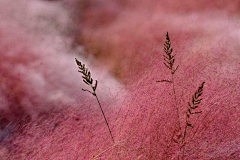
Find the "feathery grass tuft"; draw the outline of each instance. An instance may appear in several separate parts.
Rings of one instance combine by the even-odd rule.
[[[167,82],[172,84],[173,86],[172,90],[173,90],[174,99],[175,103],[176,113],[178,117],[178,125],[177,129],[178,128],[176,132],[181,132],[181,127],[179,115],[179,110],[177,104],[177,98],[175,89],[174,76],[174,75],[177,70],[179,66],[178,64],[178,66],[174,68],[175,58],[173,58],[177,55],[175,53],[173,56],[172,51],[173,53],[173,48],[171,46],[171,42],[167,31],[166,38],[163,51],[165,52],[165,55],[163,55],[163,60],[166,61],[162,63],[171,71],[171,80],[167,79],[164,79],[156,82]],[[175,141],[174,139],[173,141]]]
[[[197,89],[195,93],[192,97],[192,99],[189,103],[188,101],[188,109],[186,113],[186,123],[183,137],[182,142],[183,146],[184,144],[184,143],[186,135],[187,127],[192,127],[192,128],[194,127],[189,121],[191,115],[196,114],[202,113],[202,111],[197,111],[193,112],[193,110],[197,109],[199,104],[201,103],[202,99],[200,99],[198,98],[202,95],[203,89],[205,82],[201,82],[203,83],[199,86],[198,91]]]
[[[174,55],[172,54],[173,50],[173,48],[171,46],[171,42],[169,36],[167,31],[166,38],[164,46],[164,49],[163,49],[166,55],[163,55],[163,58],[165,62],[162,63],[165,65],[170,71],[171,69],[171,74],[173,75],[177,70],[179,66],[178,64],[178,66],[174,68],[173,66],[175,61],[175,58],[173,58],[177,55],[176,54]],[[156,82],[165,82],[174,83],[173,80],[164,79],[162,80]]]
[[[95,96],[98,102],[100,108],[104,117],[106,125],[107,125],[109,132],[114,143],[114,139],[111,131],[107,120],[105,116],[104,112],[102,108],[99,100],[96,93],[97,85],[98,83],[96,79],[95,84],[94,86],[93,84],[93,79],[91,77],[91,73],[86,67],[85,69],[85,64],[83,64],[75,58],[77,64],[79,69],[78,72],[82,73],[83,74],[82,79],[83,77],[83,82],[90,86],[92,89],[92,91],[90,91],[86,89],[81,89],[84,91],[86,91],[90,93],[94,96]]]
[[[85,64],[83,64],[75,58],[77,64],[79,69],[78,72],[82,73],[83,74],[82,79],[83,77],[83,82],[90,86],[91,86],[91,87],[93,91],[85,90],[87,89],[82,89],[83,91],[87,91],[94,95],[95,96],[96,96],[96,92],[95,92],[97,88],[97,80],[95,81],[95,85],[93,85],[93,78],[92,80],[91,75],[90,70],[89,72],[87,68],[85,68]]]
[[[174,74],[178,68],[180,66],[178,65],[174,70],[173,66],[175,61],[174,56],[175,58],[176,54],[174,55],[172,55],[173,49],[171,46],[171,42],[167,31],[166,38],[166,40],[164,46],[165,46],[164,49],[163,49],[166,54],[167,55],[163,55],[164,59],[165,62],[163,62],[166,67],[171,70],[171,74]]]
[[[187,133],[187,128],[189,127],[193,128],[194,126],[189,122],[190,120],[191,115],[202,113],[202,111],[194,111],[193,113],[193,110],[197,109],[202,100],[198,98],[202,95],[203,89],[205,82],[202,82],[202,83],[195,92],[193,96],[192,94],[192,100],[188,102],[188,108],[186,112],[186,121],[183,135],[182,140],[182,145],[180,149],[180,151],[183,147],[182,154],[182,158],[184,159],[185,154],[184,156],[186,142],[185,141]]]
[[[175,58],[176,54],[173,55],[172,52],[173,52],[173,48],[171,46],[171,42],[167,31],[164,47],[165,56],[164,54],[163,56],[164,64],[171,72],[171,80],[167,79],[164,79],[156,82],[167,82],[172,84],[173,86],[173,92],[176,110],[178,118],[178,126],[176,126],[176,128],[172,136],[170,143],[167,147],[169,149],[172,143],[173,142],[177,143],[181,152],[182,147],[183,148],[182,152],[183,156],[182,158],[184,159],[185,144],[186,146],[185,140],[187,133],[187,128],[190,127],[192,128],[193,126],[190,122],[190,116],[192,115],[201,113],[203,111],[195,111],[195,109],[197,109],[202,100],[203,99],[199,99],[202,94],[204,85],[205,82],[202,82],[202,83],[196,91],[192,97],[192,100],[188,102],[188,107],[186,113],[186,123],[184,127],[184,130],[182,131],[181,127],[179,111],[177,100],[176,92],[175,90],[174,75],[177,70],[179,66],[178,64],[177,67],[174,67],[175,62]],[[176,136],[178,138],[173,138]]]

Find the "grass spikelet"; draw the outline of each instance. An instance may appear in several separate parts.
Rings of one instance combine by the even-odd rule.
[[[163,62],[166,67],[171,70],[171,74],[174,74],[177,70],[179,66],[179,65],[175,68],[173,68],[174,62],[175,62],[175,58],[173,58],[177,55],[175,54],[176,55],[172,55],[173,49],[171,46],[171,42],[167,31],[166,38],[166,40],[164,45],[164,49],[163,49],[166,54],[167,55],[163,55],[164,61],[166,62]]]
[[[171,47],[171,43],[170,38],[167,31],[166,38],[163,51],[166,53],[163,56],[163,60],[164,60],[163,64],[171,71],[171,80],[167,79],[160,80],[155,82],[164,82],[171,83],[173,87],[172,89],[173,91],[174,99],[175,103],[176,113],[178,117],[178,124],[176,133],[177,132],[181,132],[181,127],[179,115],[179,110],[177,104],[177,98],[175,89],[174,76],[174,75],[177,70],[179,66],[178,64],[178,66],[174,68],[175,58],[176,54],[173,55],[173,48]]]
[[[83,77],[83,82],[88,85],[92,88],[92,91],[85,89],[81,89],[84,91],[86,91],[90,93],[94,96],[96,97],[98,103],[104,117],[106,125],[107,125],[109,132],[114,143],[114,139],[112,134],[107,120],[105,116],[104,112],[102,108],[99,100],[96,93],[97,85],[98,83],[96,79],[95,84],[94,86],[93,83],[93,79],[91,77],[91,73],[86,67],[85,69],[85,64],[83,64],[75,58],[76,64],[77,62],[78,68],[79,70],[77,71],[83,74],[82,79]]]
[[[82,79],[83,77],[83,82],[90,86],[91,86],[92,90],[93,91],[85,90],[87,89],[82,89],[83,91],[87,91],[95,96],[96,96],[96,92],[95,92],[97,88],[97,80],[95,81],[95,85],[93,85],[93,79],[91,77],[91,72],[87,70],[89,69],[85,68],[85,64],[83,64],[75,58],[77,64],[79,69],[78,72],[82,73],[83,74]]]
[[[166,82],[172,84],[172,88],[174,99],[175,106],[174,107],[176,111],[177,119],[178,119],[176,125],[175,124],[175,129],[171,137],[171,141],[169,143],[167,147],[166,153],[167,153],[169,149],[173,142],[177,143],[179,148],[180,148],[180,145],[182,134],[181,124],[180,119],[179,110],[177,102],[177,97],[175,89],[174,75],[177,70],[179,66],[179,65],[176,67],[174,67],[175,62],[175,58],[176,54],[173,55],[173,49],[171,46],[171,42],[169,36],[167,31],[166,38],[163,51],[166,53],[163,56],[163,60],[164,60],[163,64],[170,70],[171,75],[171,79],[163,79],[159,81],[155,81],[158,82]]]
[[[165,54],[163,56],[163,60],[164,60],[163,64],[171,71],[171,79],[163,79],[155,82],[166,82],[172,84],[173,88],[172,87],[174,97],[175,105],[176,110],[178,118],[178,124],[175,129],[170,142],[167,147],[168,150],[174,141],[176,144],[177,142],[180,152],[183,147],[182,153],[183,155],[182,159],[183,158],[184,160],[184,156],[185,146],[186,145],[185,141],[187,133],[187,128],[189,127],[193,128],[194,126],[190,123],[190,119],[191,115],[198,114],[202,112],[203,111],[195,111],[201,103],[202,99],[200,98],[202,94],[204,85],[205,82],[202,82],[198,89],[195,92],[192,97],[191,101],[188,102],[188,107],[186,113],[186,122],[182,131],[181,127],[180,118],[178,105],[177,100],[176,92],[175,90],[174,75],[179,67],[179,65],[176,66],[178,67],[174,67],[175,63],[175,58],[176,54],[173,55],[173,49],[171,46],[171,42],[167,31],[163,52],[164,50]],[[179,155],[178,158],[180,158]]]
[[[202,82],[202,83],[192,96],[192,100],[188,102],[188,108],[186,114],[186,123],[183,137],[182,141],[183,145],[185,140],[187,129],[187,127],[193,127],[191,128],[195,127],[189,122],[190,116],[194,114],[198,114],[202,112],[203,111],[195,111],[193,110],[197,109],[202,100],[203,99],[199,99],[202,94],[203,90],[203,89],[205,82]]]
[[[203,89],[205,82],[202,82],[202,83],[195,92],[192,96],[191,102],[190,100],[188,103],[188,108],[186,112],[186,121],[185,125],[184,132],[182,139],[182,145],[180,149],[183,148],[183,153],[182,151],[183,157],[182,157],[184,160],[185,145],[186,145],[185,141],[187,133],[187,128],[189,127],[193,128],[194,126],[190,123],[190,119],[191,115],[202,113],[202,111],[195,111],[195,109],[197,109],[200,104],[202,100],[203,99],[199,99],[202,94],[203,90]]]

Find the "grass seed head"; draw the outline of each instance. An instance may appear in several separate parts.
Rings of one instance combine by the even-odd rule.
[[[175,61],[174,56],[175,58],[176,54],[174,55],[172,55],[173,49],[171,46],[171,42],[169,36],[167,31],[166,38],[164,46],[164,49],[163,49],[166,55],[163,55],[163,58],[165,62],[163,62],[166,67],[171,70],[171,73],[174,74],[178,68],[180,66],[177,66],[174,70],[173,66]]]
[[[96,93],[95,94],[97,87],[97,80],[95,81],[95,85],[93,85],[93,79],[91,77],[91,72],[87,70],[89,69],[85,67],[85,64],[83,64],[78,60],[75,58],[76,64],[77,62],[78,68],[79,70],[77,71],[83,74],[82,79],[83,77],[83,82],[88,85],[91,86],[92,90],[92,92],[88,90],[84,89],[81,90],[86,91],[87,91],[94,95],[95,97]]]

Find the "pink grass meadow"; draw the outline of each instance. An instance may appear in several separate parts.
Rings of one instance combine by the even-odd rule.
[[[57,1],[53,2],[24,0],[27,3],[0,1],[0,5],[5,11],[1,16],[2,22],[0,26],[0,78],[1,128],[0,159],[74,159],[144,159],[239,159],[240,153],[240,132],[239,111],[240,79],[238,19],[239,13],[236,2],[231,0],[228,4],[213,0],[211,4],[204,1],[195,2],[183,1],[181,5],[174,1],[167,2],[143,1],[137,3],[129,0],[116,2],[106,0],[101,2],[95,1],[88,2],[80,7],[84,10],[80,13],[77,9],[78,1]],[[90,89],[82,80],[82,74],[78,73],[74,57],[88,66],[94,80],[98,80],[97,94],[111,131],[113,142],[101,110],[95,97],[81,89]],[[174,68],[180,65],[174,74],[174,93],[172,83],[155,81],[167,80],[172,81],[172,72],[165,66],[163,56],[167,30],[173,47],[174,63]],[[202,99],[195,112],[202,112],[187,117],[188,110],[196,93],[200,93],[203,82],[205,81],[200,99]],[[84,45],[86,52],[82,52],[81,47],[78,43]],[[77,12],[80,16],[71,22],[71,17],[75,18]],[[50,23],[49,16],[55,19],[54,23]],[[78,19],[81,23],[78,27],[75,23]],[[114,76],[108,74],[108,69]],[[55,14],[49,11],[54,10]]]

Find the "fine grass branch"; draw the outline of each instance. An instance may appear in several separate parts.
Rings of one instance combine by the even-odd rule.
[[[182,140],[182,144],[180,148],[180,151],[183,147],[182,154],[182,159],[184,159],[185,153],[184,155],[185,149],[186,142],[185,141],[187,133],[187,128],[193,128],[194,126],[190,122],[190,118],[192,115],[196,115],[197,114],[202,113],[202,111],[195,111],[199,106],[202,100],[203,99],[200,99],[201,94],[202,96],[203,90],[203,89],[205,82],[202,82],[202,83],[195,92],[192,96],[192,100],[188,102],[188,107],[186,108],[188,108],[186,112],[186,121],[183,135]]]
[[[83,77],[83,82],[88,85],[92,88],[92,91],[85,89],[81,89],[84,91],[86,91],[90,93],[94,96],[96,97],[98,103],[104,117],[106,125],[107,125],[109,132],[114,143],[114,139],[111,131],[107,120],[101,105],[96,93],[97,85],[98,83],[96,79],[95,82],[95,86],[93,83],[93,79],[91,77],[91,73],[86,67],[85,69],[85,64],[83,64],[78,60],[75,57],[76,64],[77,62],[78,68],[79,70],[77,71],[83,74],[82,79]]]
[[[202,100],[203,99],[199,99],[202,94],[203,90],[203,89],[205,82],[202,82],[202,83],[195,92],[192,96],[192,100],[188,102],[188,108],[186,112],[186,122],[184,130],[184,132],[182,140],[182,143],[183,147],[185,144],[185,140],[187,132],[187,128],[189,127],[193,128],[194,126],[190,123],[190,119],[191,115],[195,115],[196,114],[202,113],[202,111],[195,111],[199,106]]]
[[[202,82],[201,84],[192,96],[192,100],[188,102],[188,105],[186,113],[186,123],[185,123],[183,131],[182,132],[180,121],[179,109],[178,106],[174,80],[174,75],[179,67],[179,65],[178,64],[175,68],[175,58],[176,54],[171,54],[173,53],[173,49],[171,46],[171,42],[167,31],[164,47],[163,51],[164,49],[165,54],[163,56],[163,60],[164,60],[163,64],[170,70],[171,75],[171,79],[163,79],[155,82],[166,82],[172,84],[173,88],[172,87],[173,92],[176,110],[178,118],[178,125],[174,132],[172,136],[171,141],[167,148],[169,149],[172,143],[173,142],[177,143],[181,152],[182,147],[183,148],[182,153],[183,154],[182,158],[184,159],[184,155],[186,142],[185,141],[187,134],[187,130],[189,127],[191,128],[195,127],[190,122],[190,117],[193,115],[198,114],[203,112],[201,111],[195,111],[199,106],[202,100],[201,98],[200,98],[203,92],[203,89],[205,82]],[[174,138],[175,134],[177,138]]]
[[[174,98],[176,111],[178,119],[178,128],[177,130],[181,132],[181,127],[179,114],[179,110],[177,104],[177,98],[175,89],[174,76],[174,75],[177,70],[179,66],[178,64],[175,68],[174,66],[175,62],[175,58],[176,54],[173,54],[173,48],[171,47],[171,43],[170,38],[167,31],[166,38],[163,51],[166,53],[163,56],[163,60],[164,60],[163,64],[170,70],[171,76],[171,80],[167,79],[160,80],[155,82],[164,82],[171,83],[173,87],[172,89],[173,91]],[[179,140],[179,137],[182,135],[179,135],[178,138]],[[176,141],[175,139],[174,141]]]
[[[166,67],[171,70],[171,74],[173,75],[176,71],[178,69],[179,65],[175,68],[173,67],[175,60],[175,58],[174,58],[176,55],[177,54],[173,55],[172,52],[173,52],[173,48],[171,46],[171,42],[167,31],[166,38],[166,40],[164,45],[164,49],[163,49],[166,55],[163,55],[163,58],[165,62],[163,62]]]

